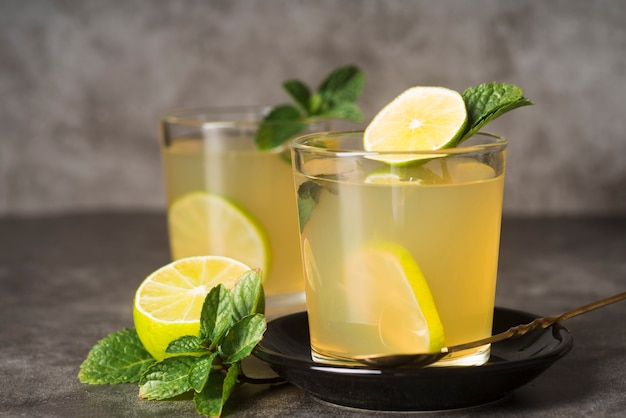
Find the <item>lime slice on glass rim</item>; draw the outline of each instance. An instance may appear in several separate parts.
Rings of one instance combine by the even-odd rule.
[[[270,254],[269,238],[259,221],[254,218],[252,214],[225,198],[218,195],[205,192],[193,192],[182,197],[175,201],[168,212],[168,223],[172,255],[174,259],[204,255],[217,255],[229,257],[239,260],[252,268],[260,268],[266,276],[269,268]]]
[[[411,155],[410,151],[430,151],[454,147],[462,137],[466,127],[468,118],[465,103],[461,94],[453,90],[441,87],[423,87],[419,86],[410,88],[397,97],[380,111],[369,124],[364,133],[363,142],[365,151],[378,151],[388,153],[370,158],[386,162],[390,164],[405,164],[425,158],[432,158],[433,155]],[[388,154],[394,151],[400,154]]]
[[[350,291],[350,299],[358,301],[359,319],[370,324],[378,324],[379,337],[384,346],[393,354],[431,352],[440,350],[445,344],[444,329],[428,284],[415,260],[407,249],[396,243],[384,241],[374,241],[368,243],[351,254],[346,263],[346,281]]]

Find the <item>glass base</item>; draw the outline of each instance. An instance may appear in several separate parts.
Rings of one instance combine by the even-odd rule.
[[[453,353],[434,363],[424,367],[456,367],[479,366],[484,364],[489,360],[491,345],[487,344],[476,348],[460,351],[462,352]],[[326,355],[316,351],[312,347],[311,352],[312,360],[319,363],[340,366],[347,366],[351,367],[358,366],[364,366],[362,363],[348,358]]]
[[[347,358],[341,358],[333,356],[324,355],[316,351],[312,348],[311,351],[311,357],[313,361],[318,363],[331,365],[352,367],[359,366],[363,367],[363,364],[354,360]]]
[[[306,310],[306,300],[305,291],[300,292],[290,293],[284,294],[266,295],[265,300],[265,315],[268,320],[294,313]]]
[[[491,344],[487,344],[482,346],[450,354],[437,362],[434,363],[428,367],[467,366],[479,366],[485,364],[489,360],[491,348]]]

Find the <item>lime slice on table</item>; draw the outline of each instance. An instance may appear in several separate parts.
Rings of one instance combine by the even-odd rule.
[[[239,260],[253,268],[260,268],[266,275],[269,267],[269,241],[266,233],[258,221],[249,213],[223,197],[213,194],[202,192],[195,192],[186,195],[174,202],[169,211],[168,220],[172,255],[174,259],[202,255],[218,255],[230,257]]]
[[[201,311],[206,296],[213,287],[222,284],[228,289],[232,289],[242,274],[251,269],[246,264],[230,258],[221,256],[200,256],[181,259],[160,268],[148,276],[137,289],[134,302],[133,314],[135,327],[140,340],[148,352],[157,360],[162,360],[166,355],[165,351],[169,343],[176,338],[187,335],[197,335],[199,331]]]
[[[363,141],[365,150],[386,152],[393,151],[407,152],[414,151],[435,150],[453,147],[458,143],[464,132],[467,124],[467,113],[464,101],[461,95],[456,91],[441,87],[413,87],[402,93],[378,113],[365,130]],[[416,155],[396,154],[388,154],[374,158],[393,164],[401,164],[410,162],[425,157]]]
[[[346,277],[350,293],[350,299],[358,301],[356,308],[361,321],[371,324],[378,324],[379,338],[390,354],[413,353],[439,351],[445,344],[444,329],[428,284],[419,267],[407,249],[400,245],[391,242],[377,241],[367,244],[351,254],[347,261],[346,270]]]

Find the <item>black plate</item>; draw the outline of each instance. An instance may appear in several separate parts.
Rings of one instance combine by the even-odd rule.
[[[254,351],[254,355],[269,365],[279,376],[321,400],[345,406],[365,409],[395,411],[421,411],[455,409],[492,403],[505,397],[517,388],[531,381],[568,352],[573,344],[572,336],[564,326],[556,324],[544,330],[537,330],[522,337],[501,342],[492,345],[490,360],[485,365],[474,367],[449,367],[378,369],[326,365],[313,362],[310,355],[308,319],[305,311],[276,319],[269,323],[264,338]],[[513,326],[529,322],[538,316],[524,312],[496,307],[494,317],[494,332],[501,332]]]

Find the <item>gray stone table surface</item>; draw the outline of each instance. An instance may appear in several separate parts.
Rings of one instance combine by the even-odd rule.
[[[132,302],[135,289],[145,276],[169,260],[164,215],[151,213],[96,213],[35,218],[0,218],[0,416],[101,417],[198,417],[191,400],[151,401],[139,399],[136,384],[94,386],[82,384],[76,379],[80,364],[94,344],[109,333],[132,326]],[[497,305],[543,314],[554,314],[626,289],[626,218],[516,219],[505,218],[503,222]],[[565,324],[574,337],[574,349],[544,373],[500,403],[478,408],[434,414],[438,416],[466,417],[481,416],[493,417],[624,416],[626,404],[626,303],[619,303],[570,320]],[[284,384],[276,386],[245,385],[234,394],[225,415],[235,417],[274,416],[337,416],[342,417],[399,415],[360,411],[338,407],[317,401],[295,386]]]

